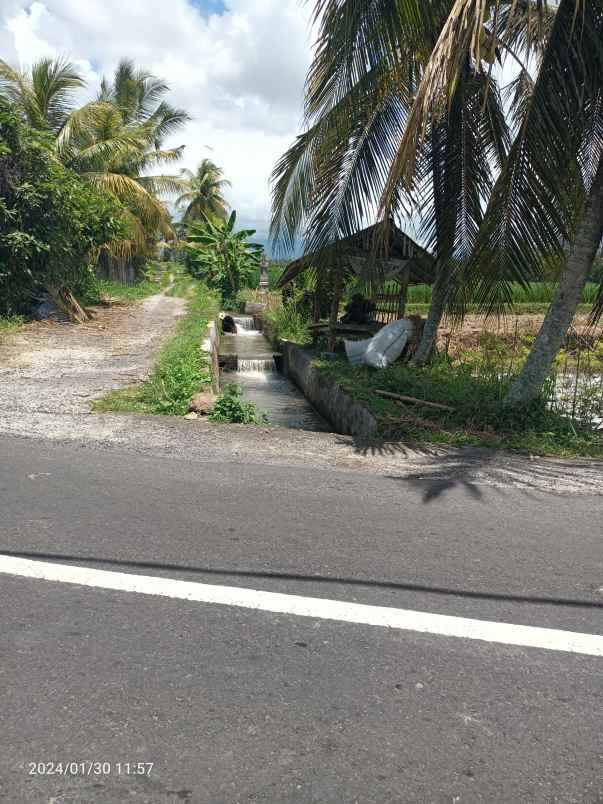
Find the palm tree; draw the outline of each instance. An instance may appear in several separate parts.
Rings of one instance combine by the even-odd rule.
[[[190,118],[185,111],[171,106],[163,98],[170,87],[144,70],[136,70],[131,62],[123,60],[118,67],[113,81],[103,80],[98,98],[70,115],[64,124],[57,143],[58,152],[64,163],[80,174],[83,179],[116,196],[125,208],[131,234],[129,240],[115,245],[120,253],[144,252],[148,242],[158,233],[168,238],[173,236],[169,214],[160,196],[181,193],[183,184],[179,176],[155,172],[162,166],[176,162],[181,158],[184,146],[164,148],[164,140],[182,128]]]
[[[185,168],[181,172],[181,177],[187,189],[177,198],[176,207],[185,207],[183,221],[198,220],[209,218],[227,219],[229,205],[223,197],[223,188],[228,187],[232,184],[223,178],[223,171],[211,159],[203,159],[194,174]]]
[[[410,118],[416,93],[431,54],[454,0],[435,0],[431,3],[375,0],[317,0],[314,11],[320,20],[317,52],[308,77],[306,100],[307,130],[277,164],[274,175],[272,238],[290,251],[299,233],[304,232],[305,250],[324,255],[324,264],[331,260],[331,245],[353,234],[376,217],[391,168]],[[483,208],[494,183],[494,172],[501,169],[510,143],[499,90],[491,75],[479,74],[468,61],[461,68],[463,78],[443,115],[432,123],[416,158],[411,185],[400,188],[387,213],[393,220],[411,212],[420,216],[423,239],[436,255],[436,279],[428,321],[416,359],[424,361],[432,349],[458,262],[470,254],[483,217]]]
[[[45,58],[35,63],[29,73],[16,69],[0,59],[0,93],[14,103],[30,126],[35,129],[45,129],[55,134],[59,133],[74,108],[74,95],[86,84],[72,63],[62,59]]]
[[[385,215],[394,205],[399,186],[411,182],[411,167],[436,103],[449,103],[459,84],[459,65],[469,58],[478,71],[485,71],[484,56],[498,39],[503,17],[506,31],[522,30],[519,20],[524,7],[530,8],[532,25],[540,25],[544,32],[535,82],[527,82],[522,103],[518,103],[517,136],[492,193],[468,267],[475,297],[490,306],[509,297],[509,283],[514,280],[524,282],[553,268],[560,269],[560,284],[522,371],[510,389],[506,402],[513,404],[524,403],[538,397],[575,314],[586,281],[603,238],[603,0],[571,0],[507,3],[497,0],[456,0],[428,63],[413,106],[412,114],[391,172],[382,205]],[[492,42],[485,45],[479,33],[483,19],[491,19]]]
[[[308,78],[306,108],[308,128],[275,168],[273,237],[288,248],[303,230],[307,249],[314,251],[358,230],[378,210],[386,231],[390,221],[409,211],[421,216],[423,235],[438,257],[431,310],[416,360],[423,362],[433,345],[442,313],[446,307],[460,314],[471,295],[489,310],[501,310],[510,300],[510,282],[524,283],[564,264],[559,291],[524,370],[508,397],[518,402],[537,395],[574,313],[601,237],[599,192],[602,139],[601,0],[560,0],[433,0],[316,0],[315,13],[320,22],[317,53]],[[519,76],[510,88],[511,127],[517,135],[509,157],[505,157],[507,133],[501,116],[500,89],[492,62],[503,54],[520,64]],[[584,221],[587,247],[581,239],[578,221]],[[565,250],[568,243],[575,243],[568,260]],[[491,169],[499,177],[493,187]]]

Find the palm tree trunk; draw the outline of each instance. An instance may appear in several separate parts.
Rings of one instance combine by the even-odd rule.
[[[437,267],[435,279],[432,290],[432,297],[427,319],[421,340],[412,361],[416,365],[424,365],[430,358],[435,348],[439,326],[444,313],[447,289],[447,276],[446,265],[441,264]]]
[[[588,198],[584,215],[561,277],[559,286],[521,372],[511,387],[505,400],[505,404],[519,404],[529,402],[540,394],[543,385],[550,372],[553,361],[561,346],[576,312],[586,281],[603,238],[603,159],[601,159],[595,180]]]

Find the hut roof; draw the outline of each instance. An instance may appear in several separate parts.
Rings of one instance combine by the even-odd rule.
[[[405,233],[396,226],[391,226],[386,258],[376,259],[384,281],[401,278],[409,269],[409,284],[432,284],[434,277],[434,257]],[[373,246],[377,225],[373,225],[347,238],[340,240],[335,247],[338,258],[346,262],[350,270],[359,276],[373,257]],[[284,287],[316,262],[316,254],[309,253],[289,263],[278,281],[278,287]]]

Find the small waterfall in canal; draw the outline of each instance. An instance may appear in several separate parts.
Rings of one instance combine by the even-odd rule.
[[[242,373],[261,373],[261,374],[273,372],[276,370],[275,362],[273,357],[269,358],[249,359],[239,358],[237,362],[238,371]]]
[[[237,335],[246,336],[253,336],[258,334],[259,332],[255,327],[255,322],[253,316],[249,316],[232,316],[237,327]]]
[[[255,403],[259,410],[266,412],[270,424],[289,428],[316,431],[331,431],[329,425],[314,409],[293,383],[278,371],[273,348],[269,341],[255,326],[255,318],[249,315],[232,316],[237,327],[237,334],[222,334],[220,345],[220,357],[224,367],[220,378],[222,386],[232,382],[242,387],[245,398]]]

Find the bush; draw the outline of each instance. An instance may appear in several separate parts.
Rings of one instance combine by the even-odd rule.
[[[312,333],[310,328],[311,318],[306,303],[306,296],[304,291],[295,289],[282,306],[274,310],[268,311],[264,314],[267,321],[273,326],[276,338],[291,341],[300,345],[306,345],[312,342]]]
[[[266,414],[258,411],[256,406],[253,402],[244,400],[242,388],[235,384],[227,384],[215,405],[213,411],[209,418],[215,422],[224,422],[246,424],[266,424],[268,421]]]
[[[121,208],[116,201],[85,183],[74,173],[61,166],[52,154],[52,141],[45,135],[34,131],[24,124],[9,103],[0,98],[0,316],[28,311],[36,294],[48,290],[58,303],[69,297],[69,291],[77,292],[88,287],[93,277],[92,264],[98,247],[122,234]]]

